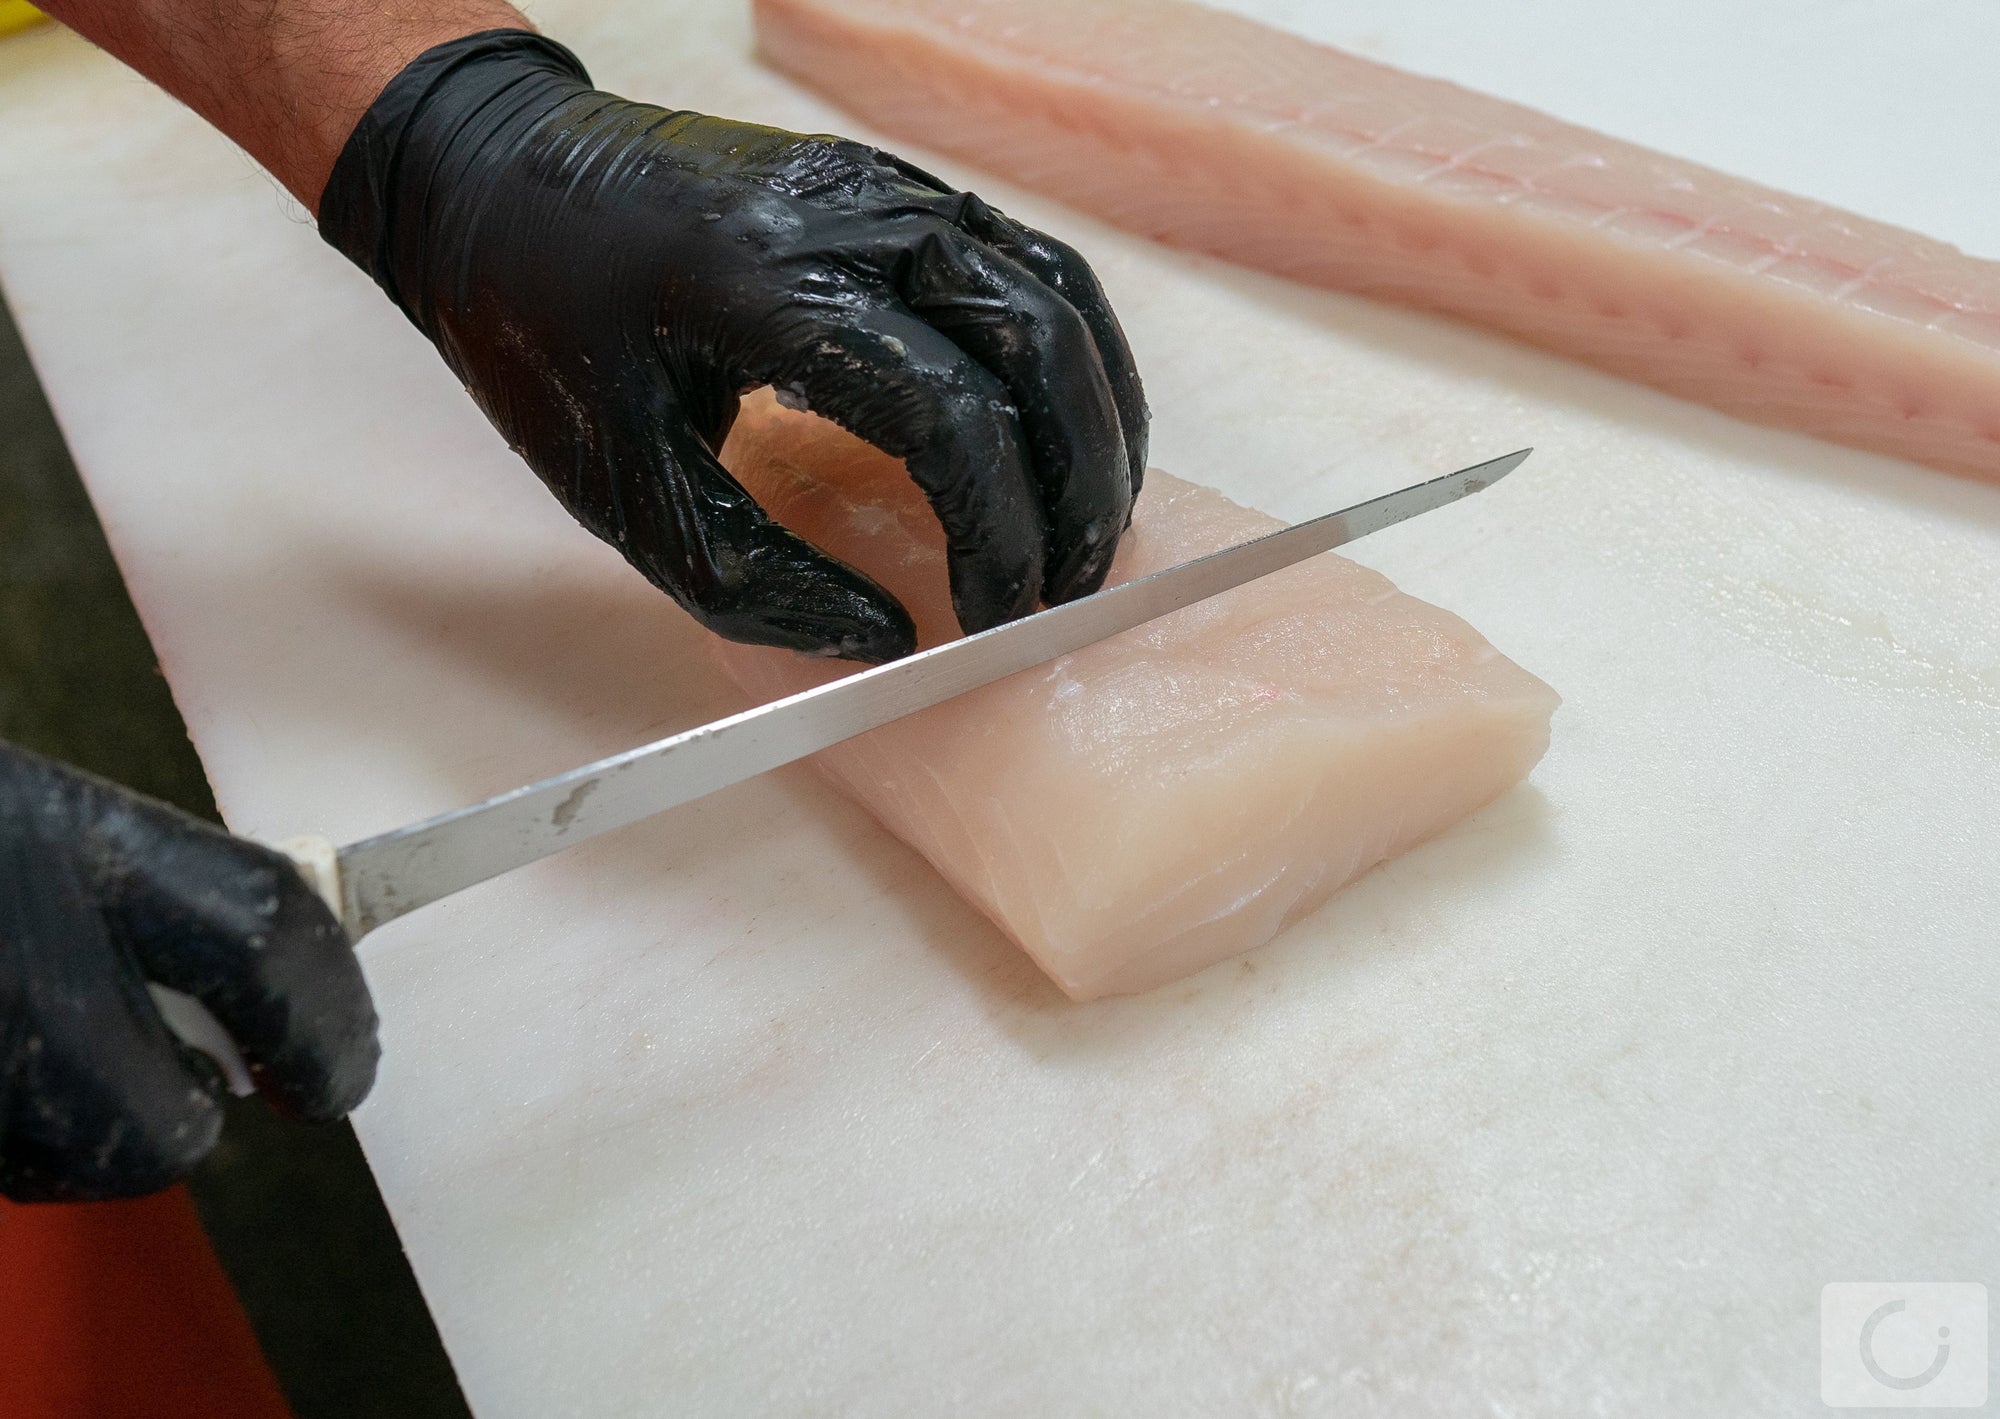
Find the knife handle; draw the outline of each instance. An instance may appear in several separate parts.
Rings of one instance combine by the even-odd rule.
[[[346,924],[338,850],[329,839],[316,835],[304,835],[283,840],[274,846],[291,859],[300,874],[329,907],[336,919]]]
[[[256,1090],[248,1067],[226,1029],[200,1001],[189,995],[149,981],[148,990],[164,1022],[182,1042],[210,1058],[222,1072],[232,1095],[247,1096]],[[343,914],[337,848],[325,837],[305,836],[289,839],[274,846],[291,860],[300,874],[339,919]]]

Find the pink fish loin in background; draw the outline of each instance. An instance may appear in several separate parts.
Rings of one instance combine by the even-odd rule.
[[[1942,243],[1607,137],[1472,91],[1377,64],[1184,0],[754,0],[760,55],[889,134],[953,154],[1143,234],[1317,284],[1455,315],[1737,415],[1986,479],[2000,478],[2000,267]]]

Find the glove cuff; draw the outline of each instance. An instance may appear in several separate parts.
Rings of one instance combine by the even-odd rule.
[[[497,29],[470,34],[424,50],[391,80],[355,126],[333,167],[319,201],[318,229],[323,239],[365,271],[418,327],[431,335],[425,294],[402,274],[421,272],[420,247],[430,214],[421,209],[449,202],[448,168],[463,165],[447,155],[517,124],[528,110],[540,111],[591,82],[583,64],[565,46],[529,30]]]

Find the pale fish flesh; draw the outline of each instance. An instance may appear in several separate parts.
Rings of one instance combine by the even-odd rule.
[[[1264,943],[1359,874],[1447,827],[1519,782],[1545,751],[1557,695],[1455,616],[1401,593],[1379,574],[1330,553],[820,753],[814,762],[1019,944],[1066,993],[1079,1000],[1152,988]],[[780,521],[882,582],[912,611],[926,646],[954,636],[940,528],[901,464],[812,415],[782,410],[766,394],[747,401],[724,453],[729,467]],[[1214,492],[1153,471],[1113,568],[1114,584],[1256,536],[1279,524]],[[762,702],[852,670],[792,652],[716,642],[730,676]]]

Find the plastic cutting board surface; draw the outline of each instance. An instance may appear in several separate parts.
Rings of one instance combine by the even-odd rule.
[[[1071,1006],[915,858],[802,768],[782,772],[404,919],[363,947],[388,1055],[357,1126],[474,1408],[482,1417],[634,1414],[1817,1414],[1821,1285],[1882,1278],[2000,1282],[2000,872],[2000,490],[1744,424],[1449,324],[1163,252],[926,154],[913,154],[1082,246],[1102,271],[1150,380],[1158,464],[1294,518],[1531,441],[1538,457],[1495,492],[1356,549],[1413,593],[1454,609],[1565,694],[1550,755],[1526,788],[1364,881],[1265,950],[1145,998]],[[735,708],[688,622],[562,515],[402,320],[240,156],[139,80],[53,28],[0,47],[0,274],[229,819],[241,832],[352,837],[479,797]],[[1268,19],[2000,256],[2000,187],[1990,181],[2000,15],[1974,0],[1538,5],[1240,0]],[[802,128],[852,129],[839,114],[754,66],[737,4],[561,1],[536,11],[617,92]]]

